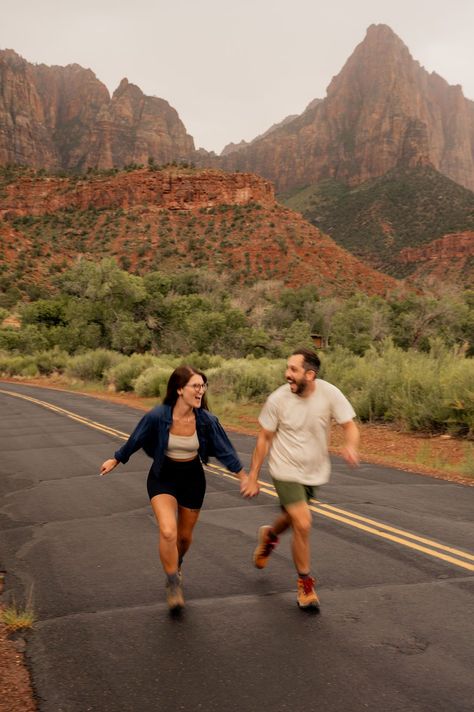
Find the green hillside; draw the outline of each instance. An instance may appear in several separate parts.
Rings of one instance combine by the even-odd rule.
[[[412,169],[396,169],[379,178],[371,180],[352,188],[335,180],[327,180],[290,194],[279,196],[279,200],[294,210],[301,212],[303,216],[345,248],[372,265],[398,277],[406,276],[406,268],[398,263],[397,256],[401,249],[425,245],[446,234],[474,229],[474,193],[445,177],[430,167],[421,167]]]

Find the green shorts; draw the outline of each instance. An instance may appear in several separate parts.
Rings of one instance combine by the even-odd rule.
[[[317,487],[313,485],[306,485],[295,482],[278,480],[272,478],[273,484],[280,500],[280,505],[284,508],[288,505],[297,503],[301,501],[309,502],[311,498],[316,498],[317,491]]]

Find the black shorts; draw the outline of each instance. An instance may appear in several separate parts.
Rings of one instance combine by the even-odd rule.
[[[180,506],[191,509],[201,509],[205,493],[206,483],[204,471],[199,456],[191,461],[178,461],[165,458],[159,472],[155,474],[154,467],[150,470],[147,481],[147,489],[150,500],[155,496],[161,494],[168,494],[175,497]]]

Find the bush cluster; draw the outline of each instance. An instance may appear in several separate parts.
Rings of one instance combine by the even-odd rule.
[[[405,351],[386,340],[379,349],[371,348],[361,357],[341,347],[322,353],[321,377],[338,386],[351,401],[361,421],[395,423],[408,430],[440,433],[445,432],[469,438],[474,438],[474,362],[458,349],[449,349],[435,341],[429,353]],[[210,387],[209,396],[212,404],[212,396],[232,402],[263,402],[268,394],[284,382],[285,360],[249,357],[224,360],[221,356],[192,353],[187,356],[139,354],[128,356],[109,350],[99,349],[72,356],[56,349],[24,356],[0,352],[0,376],[34,377],[43,374],[62,373],[72,378],[101,384],[105,387],[123,391],[134,391],[138,396],[163,398],[170,373],[178,364],[187,363],[206,373]]]

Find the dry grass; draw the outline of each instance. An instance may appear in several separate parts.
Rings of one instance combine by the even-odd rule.
[[[11,603],[7,605],[0,610],[0,620],[6,627],[9,632],[13,632],[32,628],[36,620],[36,615],[33,608],[32,592],[30,592],[24,606],[19,605],[14,598]]]

